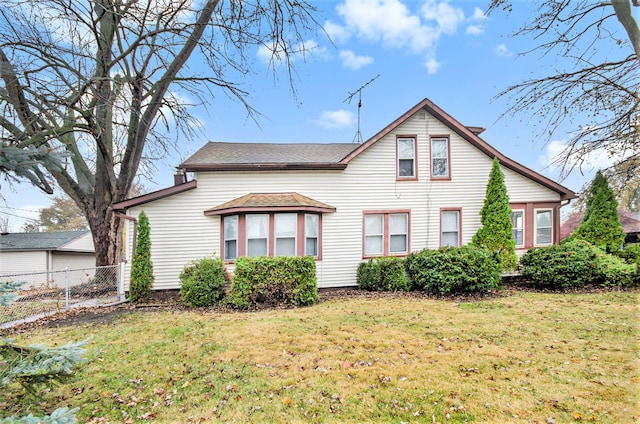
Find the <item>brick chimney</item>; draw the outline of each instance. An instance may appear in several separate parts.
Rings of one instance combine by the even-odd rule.
[[[180,168],[177,168],[176,172],[174,175],[174,184],[175,186],[180,185],[186,183],[186,176],[184,170]]]

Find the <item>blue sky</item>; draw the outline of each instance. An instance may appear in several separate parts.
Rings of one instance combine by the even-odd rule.
[[[510,107],[507,99],[495,99],[496,95],[510,85],[532,77],[547,75],[563,58],[517,55],[537,45],[534,39],[509,36],[535,13],[536,2],[515,1],[511,15],[498,10],[488,18],[484,13],[489,1],[461,0],[343,0],[339,1],[317,1],[319,22],[323,24],[333,43],[321,34],[310,34],[306,45],[312,51],[294,59],[296,95],[291,92],[288,76],[280,64],[267,61],[262,50],[253,51],[255,75],[243,80],[243,88],[249,91],[248,103],[261,113],[257,123],[249,117],[241,103],[221,94],[213,99],[208,111],[196,108],[192,111],[202,126],[202,136],[197,139],[181,141],[177,152],[157,162],[152,181],[143,182],[150,192],[172,185],[174,168],[207,141],[268,142],[352,142],[356,136],[358,95],[349,103],[344,101],[349,95],[373,78],[379,76],[363,89],[360,130],[365,141],[424,98],[429,98],[463,124],[487,128],[481,137],[509,157],[557,181],[559,170],[549,166],[550,160],[557,153],[571,128],[553,134],[549,143],[533,124],[538,117],[517,116],[498,119]],[[26,218],[37,216],[38,209],[50,205],[50,198],[25,184],[12,185],[2,181],[0,211],[8,216],[10,231],[19,231]],[[594,169],[583,168],[584,175],[575,172],[561,183],[576,192],[605,163],[595,160]],[[597,47],[604,50],[621,48],[613,45]]]

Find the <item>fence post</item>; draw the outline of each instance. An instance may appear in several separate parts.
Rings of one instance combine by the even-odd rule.
[[[69,294],[70,290],[69,283],[69,269],[67,266],[65,269],[65,309],[69,309]]]

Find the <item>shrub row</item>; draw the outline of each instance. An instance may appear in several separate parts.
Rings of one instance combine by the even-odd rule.
[[[434,250],[427,249],[408,255],[406,259],[395,257],[382,257],[363,262],[358,267],[357,278],[360,288],[372,291],[408,291],[412,289],[417,289],[436,294],[447,294],[451,293],[484,291],[496,288],[501,284],[501,269],[500,258],[487,250],[472,246],[465,246],[459,248],[447,247]]]
[[[523,276],[537,287],[554,289],[576,287],[592,284],[607,287],[627,287],[638,283],[638,255],[633,247],[629,252],[620,254],[620,257],[607,253],[585,241],[577,239],[557,245],[530,249],[521,259],[521,272]]]
[[[180,294],[182,301],[193,306],[203,307],[210,306],[222,300],[234,308],[247,309],[260,304],[272,306],[279,305],[290,305],[301,306],[316,303],[318,299],[315,262],[312,257],[266,257],[246,258],[237,259],[233,281],[226,300],[224,290],[226,282],[223,259],[215,258],[204,258],[193,262],[184,268],[180,276],[181,285]]]

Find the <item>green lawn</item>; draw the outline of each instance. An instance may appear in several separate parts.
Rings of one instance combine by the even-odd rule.
[[[490,422],[557,423],[578,422],[627,423],[640,421],[639,401],[640,385],[638,310],[639,291],[586,294],[554,294],[511,292],[502,297],[472,302],[443,301],[415,296],[360,296],[332,298],[308,308],[240,313],[224,313],[208,311],[148,311],[123,314],[110,322],[37,329],[17,338],[22,343],[80,340],[94,336],[88,347],[89,363],[78,374],[78,381],[45,394],[47,407],[63,406],[80,407],[79,422],[372,422],[404,422],[429,423]],[[24,400],[18,403],[15,391],[0,399],[0,410],[28,412],[31,408]]]

